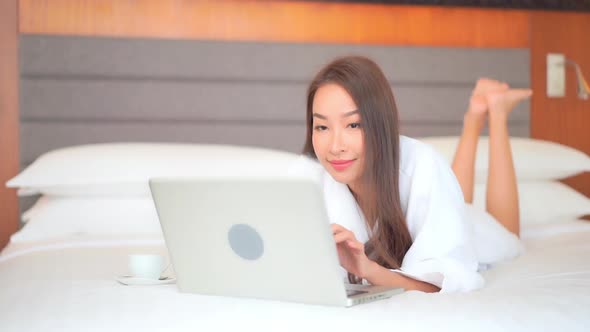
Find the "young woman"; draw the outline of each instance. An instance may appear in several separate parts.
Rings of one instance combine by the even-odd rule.
[[[463,131],[452,168],[427,145],[399,134],[398,112],[390,86],[379,67],[372,60],[362,57],[343,57],[335,60],[320,71],[309,85],[307,103],[307,136],[303,153],[315,160],[315,167],[323,177],[324,194],[341,265],[348,273],[349,281],[392,286],[428,292],[469,291],[483,286],[483,279],[478,272],[477,245],[470,219],[487,217],[507,229],[487,241],[500,245],[518,235],[519,229],[517,192],[506,123],[509,113],[518,102],[531,94],[531,90],[515,90],[500,82],[484,79],[477,81],[464,122]],[[487,196],[487,211],[473,212],[474,208],[466,209],[466,203],[472,202],[475,152],[478,136],[487,118],[490,131],[490,159]]]

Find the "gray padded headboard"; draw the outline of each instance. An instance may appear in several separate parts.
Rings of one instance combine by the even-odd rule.
[[[477,77],[488,76],[504,80],[515,86],[529,86],[529,49],[494,49],[308,44],[228,42],[23,35],[20,42],[21,165],[25,166],[47,150],[76,144],[121,141],[145,141],[223,143],[269,147],[296,152],[301,150],[303,143],[306,88],[314,73],[335,56],[355,54],[370,56],[381,66],[392,85],[400,112],[402,133],[412,136],[458,135],[470,92]],[[510,125],[511,133],[516,136],[529,136],[529,105],[525,104],[513,113]]]

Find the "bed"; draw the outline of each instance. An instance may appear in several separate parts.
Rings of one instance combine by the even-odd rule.
[[[590,252],[590,224],[577,218],[590,213],[590,200],[556,180],[590,170],[590,158],[585,154],[557,144],[528,139],[528,103],[519,109],[510,125],[521,200],[525,254],[482,272],[487,286],[471,293],[437,294],[407,292],[390,299],[346,309],[262,300],[180,294],[174,284],[151,286],[123,286],[114,279],[126,273],[129,253],[167,253],[147,186],[149,177],[166,175],[185,176],[227,172],[220,166],[227,156],[249,165],[248,171],[262,173],[293,158],[302,146],[305,85],[319,66],[337,54],[360,53],[373,57],[384,69],[399,100],[403,134],[420,137],[450,161],[458,138],[445,136],[459,133],[465,102],[476,76],[500,77],[515,86],[529,86],[528,50],[419,48],[368,46],[199,42],[41,36],[21,37],[21,167],[24,171],[10,184],[20,190],[23,225],[0,255],[0,331],[159,330],[326,330],[405,329],[420,331],[439,329],[495,331],[586,330],[590,323],[590,262],[585,255]],[[487,142],[483,139],[477,156],[475,205],[483,206],[487,160]],[[219,98],[228,90],[232,98]],[[433,98],[419,98],[426,93]]]
[[[42,198],[22,216],[26,223],[0,255],[0,327],[1,331],[130,330],[152,331],[163,330],[219,330],[240,329],[261,331],[272,330],[344,330],[402,328],[418,331],[427,331],[443,326],[461,331],[531,331],[564,329],[570,331],[584,331],[590,323],[590,262],[586,256],[590,249],[590,223],[576,217],[590,213],[590,200],[567,186],[551,179],[590,168],[590,158],[579,151],[550,142],[512,138],[519,187],[524,255],[481,272],[487,283],[483,289],[468,293],[430,294],[412,291],[381,301],[346,309],[264,300],[209,296],[180,293],[174,284],[141,286],[125,286],[116,281],[116,277],[128,274],[128,254],[158,254],[168,256],[147,184],[149,178],[163,175],[220,174],[228,157],[244,165],[241,176],[266,174],[294,160],[298,155],[275,150],[235,146],[190,144],[99,144],[59,149],[43,155],[8,184],[24,193],[41,192]],[[487,139],[482,139],[476,170],[476,204],[481,206],[486,167]],[[458,137],[422,138],[447,158],[451,157]],[[166,163],[156,162],[166,156]],[[166,274],[173,276],[173,269]]]
[[[537,227],[529,230],[535,234],[525,240],[526,254],[516,259],[483,272],[487,286],[481,290],[465,294],[427,294],[413,291],[385,300],[348,309],[251,299],[229,298],[179,293],[175,285],[124,286],[115,281],[116,276],[127,273],[127,254],[136,252],[167,253],[160,237],[72,237],[20,246],[10,245],[0,257],[0,306],[2,331],[91,331],[95,330],[118,331],[147,331],[244,330],[267,331],[333,330],[350,331],[362,329],[401,329],[413,331],[428,331],[441,328],[459,331],[542,331],[546,330],[585,331],[590,323],[590,260],[585,256],[590,250],[590,225],[580,220],[563,220],[558,227]]]

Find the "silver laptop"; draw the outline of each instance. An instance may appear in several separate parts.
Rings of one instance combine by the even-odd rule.
[[[160,178],[150,180],[150,186],[180,291],[200,294],[256,298],[336,306],[350,306],[386,298],[404,291],[398,288],[360,285],[350,285],[344,282],[331,229],[325,209],[321,188],[311,180],[280,178],[218,178],[166,179]]]

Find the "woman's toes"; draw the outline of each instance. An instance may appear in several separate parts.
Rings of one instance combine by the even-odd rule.
[[[509,94],[509,98],[512,98],[518,102],[525,99],[529,98],[532,94],[532,90],[530,89],[514,89],[507,91],[510,92]]]
[[[502,111],[507,113],[511,111],[518,103],[525,99],[529,98],[532,94],[532,89],[510,89],[506,91],[499,91],[491,92],[485,96],[486,98],[490,112],[495,112]]]

